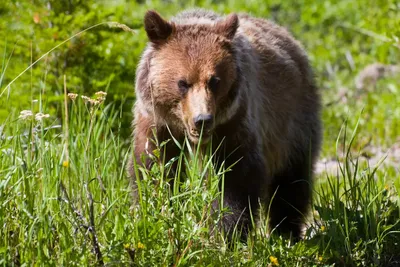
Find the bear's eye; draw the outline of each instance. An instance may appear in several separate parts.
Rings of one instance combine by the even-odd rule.
[[[185,80],[179,80],[178,82],[178,86],[181,93],[183,94],[187,93],[188,90],[190,86]]]
[[[220,82],[220,78],[216,77],[217,76],[212,76],[208,82],[208,88],[213,92],[215,92],[217,89]]]

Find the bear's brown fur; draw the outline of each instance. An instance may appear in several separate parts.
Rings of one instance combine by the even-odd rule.
[[[260,200],[267,208],[274,193],[269,216],[271,229],[277,226],[278,232],[300,237],[304,220],[310,205],[313,167],[319,152],[321,139],[320,98],[306,54],[297,41],[283,28],[263,19],[255,18],[245,14],[231,14],[223,18],[213,12],[202,10],[190,10],[182,13],[168,22],[153,11],[146,12],[144,22],[149,41],[137,69],[136,84],[136,103],[134,107],[134,160],[141,165],[141,156],[155,149],[152,139],[154,129],[160,142],[173,136],[181,142],[186,135],[193,144],[198,144],[200,131],[203,131],[202,144],[212,139],[212,144],[224,144],[217,152],[217,158],[224,159],[226,167],[236,162],[231,172],[226,173],[224,184],[224,206],[228,206],[231,212],[223,218],[224,228],[229,231],[238,223],[246,233],[250,226],[250,207],[253,212],[258,211]],[[173,158],[180,150],[170,142],[170,146],[166,148],[167,158]],[[128,170],[134,181],[133,163]],[[150,160],[143,164],[150,166]]]

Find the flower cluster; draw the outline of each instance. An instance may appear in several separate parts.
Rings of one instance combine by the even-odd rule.
[[[78,94],[72,93],[68,93],[68,97],[73,101],[77,98]]]
[[[50,116],[49,114],[37,113],[35,115],[35,119],[36,121],[40,121],[44,118],[49,118]]]
[[[94,106],[102,104],[105,101],[107,93],[102,91],[100,91],[95,93],[95,97],[93,98],[88,97],[83,95],[80,97],[86,102],[84,103],[89,103]]]
[[[19,120],[20,119],[25,120],[28,120],[32,118],[33,116],[33,112],[30,110],[24,110],[20,112]]]
[[[36,121],[40,121],[45,118],[49,118],[50,116],[49,114],[45,114],[40,112],[35,114],[30,110],[24,110],[20,112],[19,119],[26,120],[30,120],[34,117]]]
[[[81,98],[85,101],[83,102],[88,103],[92,105],[92,106],[96,106],[101,104],[105,101],[107,94],[106,92],[100,91],[95,93],[95,97],[92,98],[84,95],[81,95]],[[75,101],[78,96],[78,94],[72,93],[68,93],[68,97],[73,101]]]

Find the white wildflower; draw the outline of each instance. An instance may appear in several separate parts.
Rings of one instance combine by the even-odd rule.
[[[51,116],[48,114],[38,113],[36,114],[35,115],[35,119],[36,121],[40,121],[44,118],[48,118]]]
[[[98,92],[96,92],[95,95],[98,102],[97,104],[100,104],[104,102],[106,98],[107,94],[106,92],[100,91]]]
[[[94,106],[99,105],[104,102],[105,98],[105,97],[107,94],[107,93],[100,91],[95,93],[95,98],[92,98],[85,96],[82,95],[81,97],[85,102],[85,103],[89,102],[90,104]]]
[[[19,120],[20,119],[25,120],[28,120],[32,118],[33,116],[33,112],[30,110],[24,110],[20,112]]]
[[[102,91],[99,91],[94,94],[98,97],[103,97],[107,96],[107,93]]]
[[[88,100],[90,104],[94,106],[99,104],[99,101],[96,99],[89,98]]]
[[[72,100],[73,100],[73,101],[77,98],[78,94],[72,93],[68,93],[68,97]]]
[[[92,99],[86,96],[82,95],[81,97],[85,102],[85,103],[91,100]]]

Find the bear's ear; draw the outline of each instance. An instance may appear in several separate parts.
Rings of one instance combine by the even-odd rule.
[[[216,23],[215,28],[218,34],[219,34],[226,37],[228,39],[233,39],[236,33],[237,29],[239,25],[239,20],[237,14],[233,13],[233,14],[228,15],[225,19],[221,21]]]
[[[174,25],[168,22],[161,17],[157,12],[150,10],[146,12],[144,19],[144,24],[145,30],[150,41],[156,44],[160,44],[164,43],[173,32],[174,30]]]

